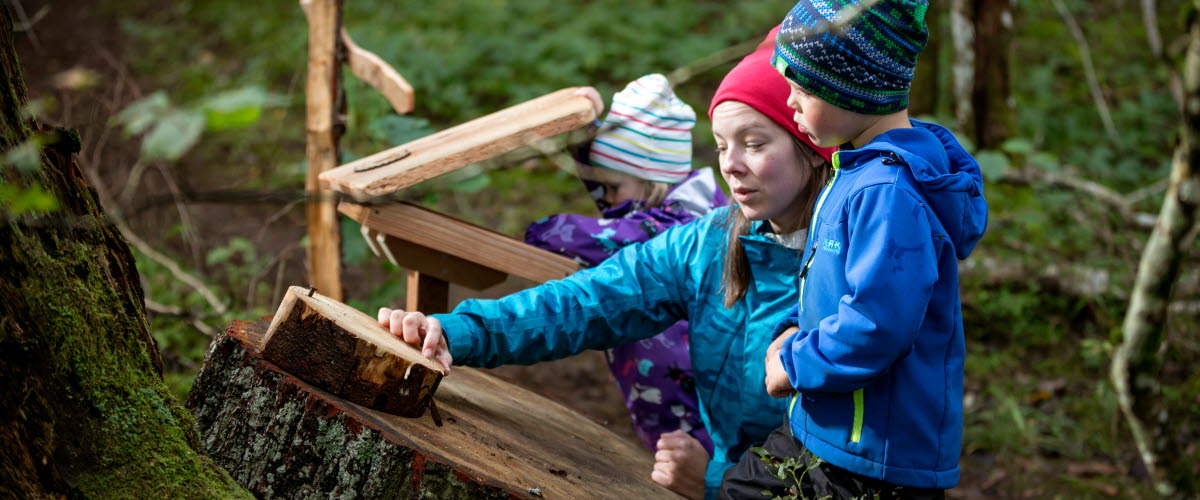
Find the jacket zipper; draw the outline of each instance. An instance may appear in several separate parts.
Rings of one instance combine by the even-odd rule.
[[[840,161],[839,152],[834,152],[832,156],[833,175],[825,188],[814,209],[810,226],[809,236],[815,239],[800,275],[800,310],[804,311],[804,304],[805,288],[808,272],[814,260],[819,241],[816,240],[816,221],[825,200],[835,183],[840,172]],[[861,387],[853,392],[854,412],[851,434],[851,442],[860,443],[864,412],[864,391]],[[788,415],[790,420],[795,405],[798,399],[799,393],[795,392],[792,396],[788,406]]]
[[[864,388],[859,388],[853,392],[854,413],[854,417],[851,435],[850,439],[852,443],[859,443],[861,439],[861,435],[864,413]]]
[[[815,257],[815,253],[818,243],[815,231],[815,224],[819,213],[827,196],[837,179],[840,169],[840,161],[839,152],[834,152],[832,156],[833,175],[825,188],[814,209],[810,226],[809,237],[813,238],[814,242],[808,258],[800,274],[800,285],[799,296],[800,310],[804,311],[804,302],[806,279],[808,271],[812,264]]]

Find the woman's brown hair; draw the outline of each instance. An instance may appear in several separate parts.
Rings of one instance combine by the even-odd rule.
[[[738,207],[734,206],[727,213],[725,219],[727,239],[727,249],[723,261],[724,267],[722,276],[725,308],[731,308],[733,304],[744,298],[750,285],[752,278],[749,262],[740,237],[749,234],[750,222]],[[798,139],[793,138],[798,157],[804,159],[798,168],[813,168],[813,175],[808,183],[798,195],[805,203],[807,210],[801,217],[801,227],[807,228],[811,221],[813,206],[822,189],[827,183],[831,175],[830,165],[827,161]]]

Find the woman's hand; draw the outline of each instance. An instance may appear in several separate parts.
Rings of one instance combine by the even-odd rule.
[[[448,374],[452,360],[440,323],[436,318],[430,318],[419,312],[408,312],[398,309],[381,308],[378,313],[379,324],[388,330],[391,334],[420,349],[425,357],[438,362],[443,366],[444,373]]]
[[[652,472],[652,480],[690,499],[703,499],[705,492],[705,474],[710,457],[699,441],[680,429],[669,433],[662,434],[657,442],[656,463]]]
[[[787,374],[779,357],[783,342],[790,340],[799,329],[795,327],[791,327],[783,332],[768,348],[764,362],[766,366],[765,386],[769,395],[778,398],[788,397],[795,391],[791,384]]]

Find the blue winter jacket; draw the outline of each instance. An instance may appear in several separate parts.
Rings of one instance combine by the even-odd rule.
[[[731,208],[722,207],[691,223],[670,228],[649,241],[629,245],[595,267],[495,300],[466,300],[448,315],[434,315],[441,321],[455,364],[489,367],[511,364],[529,364],[566,357],[591,349],[605,349],[652,336],[680,320],[690,321],[690,353],[702,418],[712,437],[715,451],[705,476],[708,496],[713,497],[724,473],[750,445],[761,443],[778,424],[788,400],[772,398],[765,391],[765,355],[774,325],[798,299],[795,280],[800,268],[799,251],[784,247],[762,233],[770,227],[763,222],[752,223],[751,235],[741,236],[754,279],[744,299],[727,309],[723,303],[722,283],[723,257],[727,250],[725,220]]]
[[[967,257],[985,230],[987,212],[979,166],[946,128],[912,119],[913,128],[888,130],[860,149],[838,151],[834,157],[835,176],[819,198],[804,257],[806,270],[801,274],[799,303],[775,332],[798,325],[800,330],[784,343],[779,356],[798,395],[791,400],[788,411],[792,432],[812,453],[838,467],[895,484],[921,488],[951,488],[958,483],[962,425],[964,341],[956,262]]]

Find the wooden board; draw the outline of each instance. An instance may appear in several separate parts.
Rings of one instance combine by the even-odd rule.
[[[574,95],[575,88],[567,88],[453,127],[428,136],[360,159],[323,173],[319,178],[331,188],[361,201],[400,190],[425,180],[440,176],[479,161],[494,157],[535,141],[572,130],[594,122],[596,115],[592,102],[586,97]]]
[[[443,381],[437,395],[444,425],[438,428],[429,418],[402,418],[355,405],[297,379],[262,358],[257,349],[267,323],[236,322],[212,346],[188,397],[207,454],[259,498],[304,498],[317,497],[474,499],[481,498],[627,499],[680,498],[649,479],[654,461],[650,452],[631,440],[623,439],[585,417],[553,401],[474,369],[455,367]]]
[[[339,211],[371,229],[408,241],[502,272],[540,283],[568,276],[582,268],[576,261],[526,244],[499,233],[408,203],[365,206],[342,201],[339,205]]]
[[[475,290],[481,290],[499,284],[507,278],[506,274],[445,253],[382,233],[368,226],[362,225],[360,230],[372,251],[378,256],[388,259],[392,264],[449,282],[464,286]]]
[[[266,359],[306,381],[357,404],[407,417],[420,417],[429,405],[443,374],[442,367],[419,354],[419,350],[392,335],[379,325],[376,319],[330,298],[293,286],[288,289],[263,341],[263,355]]]
[[[354,75],[370,85],[386,98],[392,106],[394,111],[399,114],[407,114],[413,110],[413,88],[400,74],[377,55],[358,46],[351,38],[347,31],[343,28],[340,33],[341,40],[345,48],[346,62]]]

